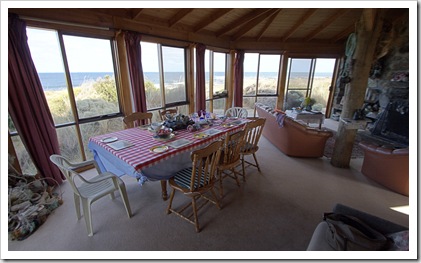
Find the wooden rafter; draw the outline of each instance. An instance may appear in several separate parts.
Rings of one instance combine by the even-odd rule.
[[[257,41],[259,41],[261,37],[262,37],[264,33],[269,27],[273,22],[274,20],[282,9],[279,9],[269,18],[264,27],[259,33],[257,37]]]
[[[260,16],[261,15],[273,9],[259,9],[258,11],[254,10],[250,12],[246,15],[234,21],[220,30],[216,32],[216,37],[219,37],[228,32],[246,23],[255,18]]]
[[[341,32],[332,38],[334,43],[335,42],[336,42],[348,36],[350,33],[355,32],[356,26],[355,24],[351,24],[351,25]]]
[[[295,32],[299,29],[302,24],[314,14],[317,10],[318,9],[310,9],[310,10],[306,12],[303,16],[298,19],[298,22],[293,25],[290,29],[283,37],[283,41],[285,41]]]
[[[197,32],[209,25],[234,9],[232,8],[226,8],[224,9],[219,9],[208,17],[199,22],[195,27],[194,26],[193,32]]]
[[[347,9],[339,9],[339,11],[334,14],[327,19],[319,26],[313,31],[308,35],[305,38],[306,41],[308,41],[312,39],[318,34],[322,31],[328,26],[341,16],[349,10]]]
[[[269,11],[257,17],[256,17],[244,25],[233,35],[231,39],[234,41],[239,39],[240,38],[254,27],[278,11],[278,9],[273,9]]]
[[[137,20],[140,16],[142,11],[145,9],[143,8],[135,8],[131,10],[131,17],[133,20]]]
[[[195,9],[192,8],[183,8],[172,17],[168,20],[168,23],[169,27],[172,27],[187,15]]]

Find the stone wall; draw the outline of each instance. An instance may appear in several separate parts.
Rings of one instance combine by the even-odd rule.
[[[373,61],[373,64],[367,86],[365,101],[365,105],[362,105],[365,109],[366,116],[373,120],[373,125],[369,126],[372,130],[377,119],[381,117],[382,112],[386,109],[388,105],[396,100],[407,101],[409,96],[409,28],[408,19],[402,19],[391,23],[385,23],[381,38],[377,48],[376,57]],[[338,119],[342,105],[344,85],[336,85],[336,89],[334,95],[332,115],[332,119]]]

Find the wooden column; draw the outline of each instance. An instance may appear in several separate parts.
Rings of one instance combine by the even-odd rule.
[[[382,9],[376,13],[376,10],[370,9],[365,9],[357,26],[356,48],[353,59],[351,74],[352,81],[345,86],[344,103],[341,118],[352,118],[355,110],[362,108],[364,101],[367,84],[371,67],[378,40],[382,29],[384,17],[384,10]],[[357,131],[356,129],[346,129],[344,122],[340,121],[339,123],[331,164],[336,167],[346,168],[349,167],[353,145]]]
[[[227,97],[225,105],[225,110],[232,107],[233,103],[234,91],[234,86],[235,76],[234,72],[235,66],[235,58],[236,54],[235,50],[231,50],[229,54],[228,65],[228,70],[229,74],[227,74],[227,81],[226,79],[227,87]]]
[[[278,94],[277,105],[275,106],[279,109],[283,109],[284,111],[285,88],[286,80],[287,76],[288,64],[289,57],[287,52],[283,52],[280,63],[279,81]]]

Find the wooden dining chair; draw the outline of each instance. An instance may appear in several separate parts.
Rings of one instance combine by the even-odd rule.
[[[94,177],[89,179],[85,178],[75,170],[92,165],[98,167],[94,160],[77,163],[72,163],[60,155],[55,154],[50,156],[50,160],[58,167],[72,188],[74,195],[74,199],[77,217],[78,221],[81,217],[80,204],[82,202],[83,214],[88,232],[88,236],[93,236],[92,218],[91,211],[91,204],[97,200],[105,196],[110,195],[113,200],[114,198],[114,192],[119,191],[128,216],[130,218],[132,214],[124,182],[117,176],[110,172],[100,173]]]
[[[223,178],[229,177],[235,180],[238,186],[240,186],[239,180],[237,174],[244,175],[236,171],[236,167],[240,164],[241,158],[241,150],[245,143],[244,137],[245,133],[245,130],[242,130],[235,133],[229,134],[226,135],[222,149],[220,160],[217,166],[217,172],[218,176],[220,197],[223,198]]]
[[[261,171],[256,157],[256,153],[259,148],[258,143],[262,133],[265,124],[266,118],[257,118],[251,117],[247,119],[252,120],[246,123],[245,129],[245,144],[242,148],[241,152],[242,174],[244,182],[245,180],[245,164],[253,166],[257,168],[259,172]],[[254,160],[254,163],[245,160],[245,156],[252,155]]]
[[[227,109],[225,113],[225,116],[230,117],[246,118],[248,117],[248,113],[246,109],[241,107],[234,107]]]
[[[123,118],[123,122],[125,123],[126,128],[131,128],[139,126],[143,124],[149,124],[152,122],[152,118],[153,114],[149,112],[146,113],[142,112],[135,112]]]
[[[192,162],[192,167],[184,169],[176,173],[176,175],[169,180],[169,184],[172,189],[170,196],[169,204],[167,208],[167,214],[174,213],[182,218],[195,225],[196,232],[200,232],[200,229],[198,217],[198,212],[203,206],[209,202],[213,203],[220,209],[219,201],[214,190],[216,166],[219,161],[221,152],[222,141],[215,141],[204,148],[193,151],[191,156]],[[191,201],[177,210],[171,207],[176,191],[179,191],[191,199]],[[197,202],[201,197],[203,202],[197,207]],[[185,210],[191,206],[192,211],[187,216],[186,213],[191,209]]]
[[[166,118],[167,114],[174,115],[178,113],[178,107],[177,107],[173,109],[170,109],[159,111],[159,115],[162,121],[166,120]]]

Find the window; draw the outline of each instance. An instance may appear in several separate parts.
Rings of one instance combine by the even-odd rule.
[[[215,52],[211,50],[207,49],[205,52],[205,65],[206,105],[206,110],[213,113],[218,114],[224,114],[225,110],[225,106],[227,94],[226,87],[226,58],[227,54],[225,53]]]
[[[249,116],[254,116],[254,104],[257,102],[262,103],[271,107],[274,108],[276,107],[278,92],[278,84],[280,61],[281,55],[271,54],[245,53],[244,64],[243,94],[243,107],[247,109]]]
[[[166,108],[178,107],[180,113],[184,114],[188,114],[188,105],[186,79],[185,48],[165,46],[155,43],[141,42],[142,58],[142,63],[145,85],[147,108],[150,111],[154,114],[153,120],[159,120],[158,110]]]
[[[79,161],[93,158],[87,146],[88,140],[92,136],[119,130],[123,128],[122,120],[115,76],[113,53],[111,39],[92,38],[68,35],[58,31],[27,27],[28,43],[33,61],[37,70],[56,128],[62,155],[72,161]],[[22,151],[22,147],[14,144],[17,151]],[[14,131],[9,129],[13,136],[19,135]],[[24,166],[25,160],[19,160],[20,164]],[[16,152],[18,156],[25,156],[25,154]],[[13,141],[18,141],[14,137]]]
[[[312,59],[308,58],[290,58],[288,62],[288,70],[287,75],[288,75],[284,108],[289,109],[300,106],[305,97],[311,97],[316,102],[311,109],[325,113],[327,105],[330,91],[329,87],[332,85],[332,78],[336,59],[328,59],[316,58]]]

